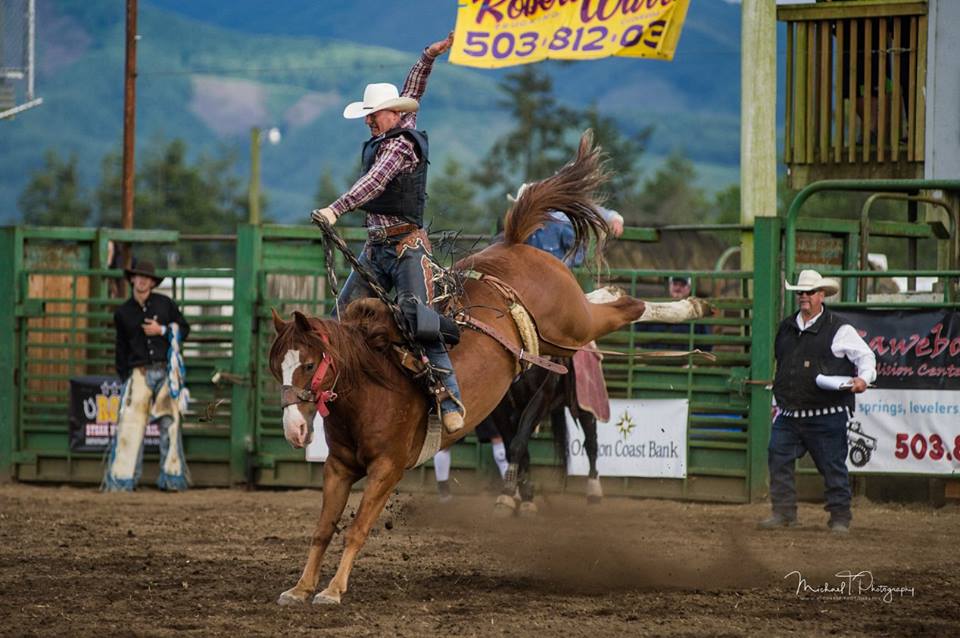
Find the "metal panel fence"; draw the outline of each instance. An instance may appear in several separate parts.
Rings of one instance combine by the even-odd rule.
[[[664,280],[673,274],[692,278],[693,293],[710,299],[719,313],[700,322],[709,327],[705,333],[690,325],[685,333],[620,330],[601,340],[601,348],[622,352],[603,361],[610,394],[616,398],[687,398],[691,404],[687,431],[688,471],[687,479],[605,479],[606,493],[739,502],[761,498],[766,494],[766,450],[771,392],[765,387],[774,373],[771,346],[776,325],[789,306],[781,294],[784,274],[795,275],[799,231],[841,238],[841,267],[824,272],[845,279],[844,303],[855,303],[858,280],[875,275],[857,267],[858,241],[866,222],[871,236],[899,237],[911,241],[935,238],[936,224],[840,219],[802,219],[792,211],[785,223],[779,218],[758,219],[753,229],[754,270],[746,271],[622,268],[601,273],[634,295],[654,300],[666,298]],[[188,382],[193,398],[184,429],[188,459],[197,485],[320,486],[320,465],[303,463],[303,452],[292,450],[283,439],[277,402],[278,389],[268,370],[267,355],[273,335],[271,309],[287,316],[294,309],[329,314],[333,297],[326,281],[323,249],[313,228],[242,225],[235,239],[234,268],[177,268],[169,271],[166,292],[178,301],[195,328],[187,348]],[[112,370],[113,359],[112,309],[120,302],[108,292],[121,273],[104,267],[108,240],[175,246],[189,239],[167,231],[5,228],[0,233],[5,259],[0,262],[0,294],[8,303],[0,309],[0,331],[13,336],[0,350],[0,470],[21,480],[99,482],[102,458],[96,454],[69,451],[66,413],[69,378]],[[469,487],[487,486],[496,474],[487,447],[471,436],[454,448],[454,464]],[[550,433],[546,429],[534,439],[531,452],[536,480],[549,489],[580,490],[581,481],[558,476]],[[718,359],[713,364],[662,364],[642,360],[643,350],[665,346],[711,348]],[[407,475],[402,488],[416,491],[433,484],[429,468]],[[876,190],[905,189],[909,192],[932,185],[918,182],[872,183]],[[949,279],[941,304],[955,305],[956,272],[936,271]],[[355,248],[364,237],[361,229],[342,229]],[[631,230],[629,235],[649,243],[658,233]],[[460,240],[469,250],[481,247],[474,238]],[[342,283],[346,271],[338,256],[335,266]],[[954,192],[957,184],[931,184]],[[785,270],[781,265],[781,243],[785,240]],[[590,273],[578,273],[589,288]],[[213,289],[230,291],[216,299]],[[907,276],[923,274],[917,269],[907,269]]]

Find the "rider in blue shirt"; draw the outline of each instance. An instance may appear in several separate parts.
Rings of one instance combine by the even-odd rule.
[[[563,261],[570,269],[581,265],[585,258],[585,249],[582,248],[573,254],[569,254],[575,243],[575,232],[572,224],[564,213],[557,211],[550,211],[551,220],[532,234],[527,240],[527,244],[545,251]],[[623,217],[615,211],[605,208],[597,207],[607,223],[615,237],[622,233],[623,225]]]

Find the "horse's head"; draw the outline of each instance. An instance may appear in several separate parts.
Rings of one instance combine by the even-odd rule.
[[[284,435],[294,447],[301,448],[310,443],[312,436],[312,422],[318,410],[323,417],[328,413],[326,403],[336,398],[333,388],[337,378],[337,371],[330,353],[330,341],[319,320],[309,318],[299,312],[294,312],[292,321],[284,322],[274,309],[273,320],[277,335],[270,352],[270,368],[275,378],[282,384],[281,401]]]

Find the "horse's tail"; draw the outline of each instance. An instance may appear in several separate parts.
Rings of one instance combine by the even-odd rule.
[[[608,226],[596,206],[603,202],[596,190],[609,179],[600,147],[594,146],[592,130],[588,129],[582,134],[576,159],[564,166],[551,177],[526,185],[506,215],[504,225],[504,240],[506,244],[520,244],[525,242],[534,231],[548,220],[548,213],[555,210],[565,213],[572,223],[576,237],[572,254],[586,247],[592,234],[597,240],[597,255],[602,255],[604,240]]]

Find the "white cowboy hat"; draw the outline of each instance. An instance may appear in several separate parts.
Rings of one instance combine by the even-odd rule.
[[[357,119],[381,110],[391,110],[401,112],[416,112],[420,106],[417,101],[408,97],[400,97],[396,86],[389,83],[375,83],[366,85],[362,101],[348,104],[343,111],[343,117],[349,119]]]
[[[826,296],[831,296],[837,293],[840,287],[838,282],[834,279],[830,278],[823,278],[816,270],[804,270],[800,272],[796,285],[792,285],[785,281],[785,286],[786,290],[795,291],[812,291],[823,290]]]
[[[506,196],[507,200],[513,203],[517,201],[521,197],[525,190],[529,187],[529,183],[523,183],[518,189],[515,195],[507,192]]]

